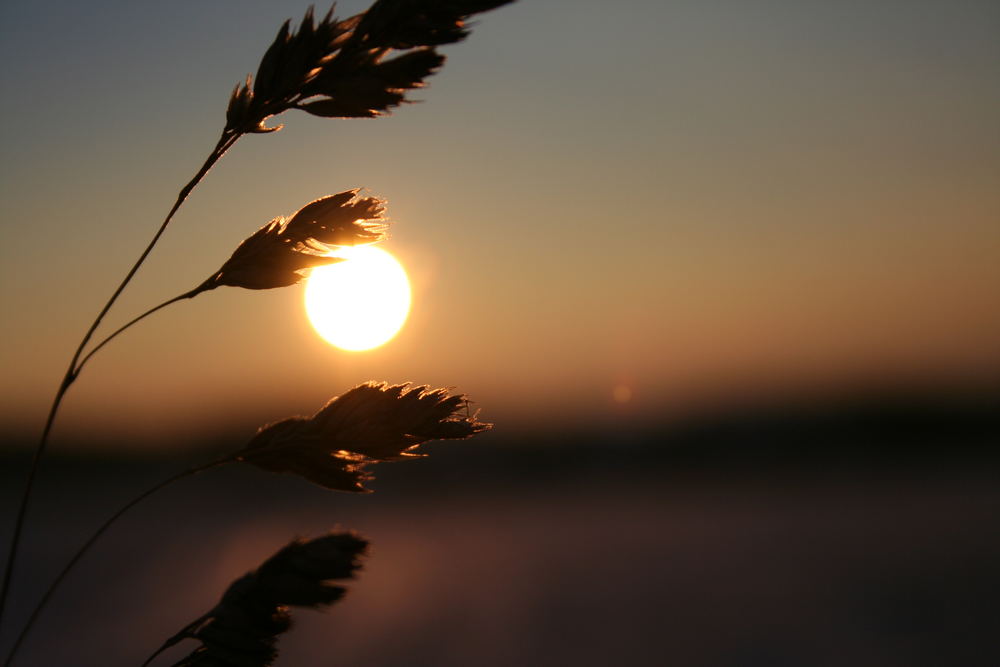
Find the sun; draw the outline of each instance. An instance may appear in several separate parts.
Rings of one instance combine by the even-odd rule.
[[[408,277],[402,265],[387,251],[371,246],[337,248],[330,256],[345,257],[345,261],[313,269],[307,281],[304,299],[308,319],[319,335],[329,343],[344,350],[357,351],[372,349],[386,343],[400,330],[408,315],[411,303],[411,292]]]

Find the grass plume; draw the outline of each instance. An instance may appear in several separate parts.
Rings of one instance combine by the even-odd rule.
[[[424,86],[425,79],[437,71],[446,60],[434,47],[463,40],[470,34],[465,22],[470,16],[507,4],[513,0],[476,1],[472,0],[378,0],[365,12],[340,21],[333,16],[333,7],[317,23],[311,6],[294,32],[285,21],[260,62],[256,74],[234,88],[227,109],[226,130],[240,133],[263,133],[277,131],[281,126],[267,127],[266,119],[295,108],[322,117],[376,117],[405,102],[407,91]]]
[[[297,284],[302,278],[302,271],[311,268],[341,261],[343,259],[326,255],[333,246],[351,246],[380,241],[385,237],[384,202],[372,197],[356,198],[357,189],[318,199],[303,207],[288,219],[275,218],[241,243],[216,274],[203,284],[205,290],[224,285],[255,289],[269,289]]]
[[[260,567],[235,580],[225,591],[217,605],[166,641],[143,665],[148,665],[163,651],[186,639],[195,639],[202,644],[173,667],[269,667],[277,657],[277,638],[291,627],[290,606],[318,609],[334,603],[346,593],[345,587],[329,582],[350,579],[361,566],[360,559],[367,552],[368,542],[352,532],[337,532],[309,540],[294,540],[265,561]]]
[[[493,426],[464,413],[469,400],[462,394],[451,394],[445,389],[430,389],[424,386],[367,382],[333,399],[311,417],[292,417],[264,427],[236,456],[237,460],[271,471],[295,474],[329,489],[352,492],[368,492],[363,483],[373,478],[366,470],[367,465],[422,456],[414,451],[421,444],[434,439],[466,439]]]

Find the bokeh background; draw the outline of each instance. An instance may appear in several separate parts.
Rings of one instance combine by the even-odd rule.
[[[359,186],[388,199],[394,226],[387,247],[407,266],[415,290],[411,319],[396,339],[378,350],[350,354],[324,344],[305,320],[300,287],[264,293],[220,289],[155,315],[103,351],[71,390],[56,428],[13,607],[22,614],[67,550],[115,506],[176,468],[239,445],[262,423],[315,410],[329,397],[368,379],[450,385],[468,393],[497,429],[471,443],[434,447],[432,459],[380,471],[374,496],[350,498],[244,470],[205,475],[140,509],[84,564],[22,656],[24,664],[135,664],[161,639],[209,607],[226,583],[296,534],[314,534],[338,522],[366,533],[376,546],[368,571],[344,604],[302,624],[284,643],[287,664],[412,665],[840,665],[997,664],[999,547],[997,463],[1000,356],[1000,6],[986,0],[679,2],[521,2],[480,17],[469,41],[445,49],[450,61],[412,104],[383,119],[340,121],[288,113],[282,132],[243,139],[196,191],[108,320],[109,328],[201,282],[258,226],[325,194]],[[257,62],[283,19],[302,16],[306,3],[250,1],[144,3],[5,0],[0,6],[0,146],[0,303],[0,414],[4,516],[12,516],[30,448],[76,342],[217,138],[229,91]],[[338,5],[342,17],[366,8],[353,0]]]

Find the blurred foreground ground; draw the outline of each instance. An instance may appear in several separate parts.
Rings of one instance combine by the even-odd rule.
[[[281,641],[279,665],[375,667],[634,666],[983,666],[1000,664],[1000,488],[994,434],[982,433],[981,442],[953,449],[942,440],[915,458],[891,453],[908,451],[906,442],[873,458],[857,455],[857,442],[825,450],[855,452],[850,456],[780,457],[753,462],[754,456],[689,459],[651,454],[653,444],[585,447],[570,440],[545,448],[527,449],[493,434],[479,442],[434,445],[426,461],[378,466],[374,495],[332,494],[299,480],[240,468],[211,472],[179,484],[137,508],[90,554],[47,611],[18,665],[94,667],[136,666],[166,637],[211,607],[227,584],[297,535],[314,535],[337,525],[358,530],[373,542],[372,555],[347,598],[324,614],[300,611],[295,629]],[[76,544],[118,504],[191,461],[53,460],[44,471],[11,615],[22,619],[43,581],[66,559],[66,544]],[[3,529],[8,532],[24,458],[3,461]]]

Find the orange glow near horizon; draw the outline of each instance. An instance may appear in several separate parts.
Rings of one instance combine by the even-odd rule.
[[[352,351],[368,350],[383,345],[396,335],[407,319],[411,303],[411,290],[407,275],[401,264],[387,251],[369,245],[336,249],[331,255],[345,258],[345,261],[313,269],[307,283],[304,300],[307,315],[312,326],[323,339],[341,349]]]

